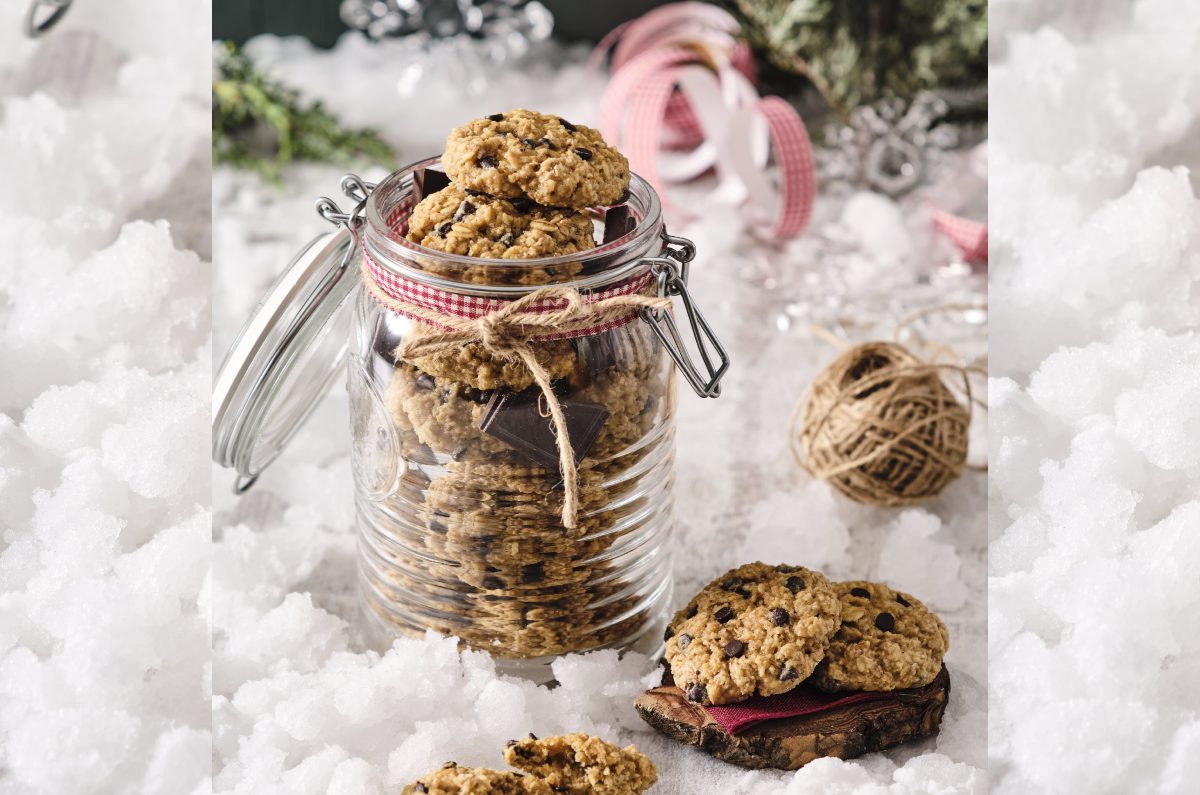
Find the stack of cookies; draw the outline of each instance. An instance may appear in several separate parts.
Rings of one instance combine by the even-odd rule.
[[[940,673],[949,635],[942,621],[914,597],[878,583],[859,581],[831,583],[823,574],[798,566],[750,563],[730,571],[708,585],[674,616],[666,631],[666,660],[671,677],[693,703],[725,706],[757,696],[779,695],[806,683],[824,691],[889,691],[928,685]]]
[[[949,698],[949,678],[942,661],[949,645],[946,626],[916,598],[880,583],[861,581],[832,583],[821,573],[797,566],[751,563],[728,572],[705,587],[672,619],[666,632],[664,686],[648,691],[634,704],[643,719],[672,738],[700,748],[722,760],[745,767],[794,769],[823,756],[849,758],[936,733]]]
[[[402,795],[640,795],[657,781],[657,772],[653,763],[632,745],[622,748],[586,734],[578,733],[540,739],[531,734],[527,739],[510,741],[505,752],[506,761],[521,772],[465,767],[449,762],[406,787]]]
[[[654,556],[651,536],[665,531],[663,461],[671,457],[673,398],[670,363],[645,325],[634,323],[598,335],[538,343],[534,354],[549,373],[570,420],[584,412],[600,421],[579,462],[580,509],[578,526],[568,530],[561,522],[563,491],[553,442],[540,458],[493,429],[503,405],[523,405],[536,413],[539,392],[523,363],[499,358],[477,343],[407,360],[396,360],[397,340],[382,323],[375,347],[388,380],[380,386],[406,466],[399,488],[370,520],[377,530],[366,550],[367,598],[392,627],[416,635],[430,628],[502,657],[526,659],[597,647],[638,635],[658,605],[644,604],[647,593],[665,593],[666,566]],[[556,117],[518,110],[473,121],[450,134],[442,160],[450,183],[420,200],[408,218],[407,239],[432,251],[418,265],[448,279],[479,284],[547,284],[580,271],[579,262],[527,268],[518,260],[580,253],[596,246],[588,208],[626,200],[630,176],[626,159],[591,129]],[[511,267],[438,258],[434,252],[514,261]],[[403,331],[406,336],[437,333],[415,323]]]

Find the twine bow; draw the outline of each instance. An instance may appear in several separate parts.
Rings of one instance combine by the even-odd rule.
[[[523,362],[541,391],[553,425],[564,487],[562,519],[565,528],[575,528],[577,524],[579,489],[575,452],[569,436],[565,412],[553,388],[548,370],[538,361],[534,347],[539,337],[551,334],[569,336],[628,316],[643,309],[664,310],[671,308],[670,298],[642,295],[619,295],[590,302],[576,289],[564,287],[543,287],[502,305],[499,309],[475,318],[466,318],[395,298],[382,290],[364,261],[363,270],[364,283],[374,299],[390,310],[442,330],[439,334],[407,338],[397,350],[397,356],[409,360],[478,342],[492,355],[505,360]],[[547,303],[557,308],[544,309]]]

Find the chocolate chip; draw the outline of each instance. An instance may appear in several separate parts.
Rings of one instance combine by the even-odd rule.
[[[706,700],[707,694],[705,686],[697,683],[689,686],[685,691],[686,698],[693,703],[702,703]]]
[[[422,372],[415,380],[415,385],[422,390],[432,390],[435,386],[435,382],[432,376]]]
[[[738,579],[734,579],[721,584],[722,589],[739,595],[745,598],[750,598],[750,592],[743,580]]]
[[[698,605],[693,603],[694,604],[689,605],[688,613],[686,615],[687,618],[691,618],[695,617],[698,613]]]
[[[797,593],[805,588],[805,581],[799,576],[788,577],[785,584],[787,588],[794,594]]]
[[[673,628],[669,626],[667,626],[664,632],[664,641],[668,641],[674,636],[675,632]]]
[[[778,676],[779,681],[790,681],[798,678],[799,675],[797,670],[789,666],[785,666]]]
[[[501,122],[504,118],[504,114],[492,114],[487,117],[488,120],[494,122]]]
[[[628,202],[631,197],[631,192],[627,187],[622,193],[615,204],[622,204]]]
[[[462,221],[465,217],[474,213],[476,209],[475,205],[471,202],[467,200],[464,200],[456,211],[454,217],[454,221]]]
[[[476,196],[483,196],[487,195],[484,191],[472,189],[463,189],[465,193],[469,195]]]
[[[775,608],[770,611],[770,617],[774,625],[780,627],[786,626],[790,621],[790,614],[786,609],[780,608]]]
[[[429,529],[433,532],[439,534],[445,534],[448,530],[447,526],[439,522],[430,520]]]
[[[558,120],[564,128],[565,128],[569,131],[573,132],[577,131],[576,126],[562,118],[558,118]]]
[[[450,222],[445,222],[437,227],[437,232],[440,237],[446,237],[452,229],[453,224]]]
[[[585,161],[589,161],[592,159],[593,155],[592,151],[585,148],[579,147],[574,149],[574,151],[581,159]]]
[[[545,146],[552,150],[557,149],[553,143],[550,139],[546,138],[542,138],[537,142],[539,146]]]
[[[745,644],[739,640],[735,639],[728,642],[724,647],[724,653],[727,658],[738,658],[745,652]]]
[[[714,612],[714,619],[719,623],[723,624],[734,618],[735,614],[732,608],[725,606]]]
[[[532,149],[536,148],[538,145],[538,140],[530,139],[522,139],[522,143],[526,146]]]
[[[446,769],[455,768],[459,765],[454,761],[447,761],[442,765],[442,769]]]
[[[487,575],[482,582],[483,588],[489,590],[496,590],[504,588],[505,584],[500,578],[493,575]]]
[[[775,567],[776,571],[783,573],[792,573],[799,570],[799,567],[794,566],[785,564],[780,564]]]
[[[678,636],[677,641],[677,647],[682,650],[689,646],[693,639],[690,635],[685,633]]]
[[[495,157],[490,155],[485,155],[478,158],[477,164],[480,168],[489,169],[497,167],[497,161]]]
[[[515,210],[520,213],[528,213],[536,204],[530,199],[526,197],[517,197],[509,200]]]
[[[511,748],[517,745],[518,741],[514,739],[511,739],[506,742],[506,748]]]
[[[898,603],[906,607],[910,607],[912,605],[902,596],[896,593],[895,599]]]
[[[879,630],[889,632],[895,632],[895,619],[890,613],[882,612],[875,618],[875,625]]]
[[[528,564],[522,568],[522,573],[521,580],[523,584],[530,584],[540,582],[544,579],[544,569],[542,563]]]
[[[528,735],[528,739],[535,741],[539,739],[538,738],[533,732],[529,732]]]
[[[851,589],[850,593],[852,596],[864,598],[870,598],[871,594],[867,589],[859,587]]]

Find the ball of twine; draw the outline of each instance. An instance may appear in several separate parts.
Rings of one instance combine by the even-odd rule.
[[[933,499],[967,467],[968,435],[971,417],[970,368],[924,361],[897,343],[880,341],[857,345],[845,351],[812,381],[799,433],[795,432],[795,412],[791,434],[793,454],[813,476],[827,480],[847,496],[865,504],[890,507],[914,505]],[[939,376],[946,369],[962,375],[966,401],[965,407]],[[804,452],[802,460],[795,447],[797,438]]]

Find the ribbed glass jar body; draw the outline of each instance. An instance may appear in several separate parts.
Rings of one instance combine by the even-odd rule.
[[[364,288],[355,299],[349,379],[360,550],[360,594],[366,613],[385,637],[434,630],[494,655],[506,670],[537,676],[549,656],[598,648],[653,644],[670,595],[675,386],[674,365],[649,325],[636,316],[598,333],[533,343],[536,356],[552,377],[555,393],[564,406],[604,417],[578,466],[578,527],[567,529],[561,518],[564,490],[560,471],[481,426],[499,398],[530,399],[542,418],[547,417],[527,368],[490,353],[478,342],[409,359],[398,358],[398,348],[408,337],[437,333],[430,326],[384,307]],[[375,266],[442,292],[504,299],[547,285],[573,286],[585,294],[646,277],[648,266],[640,260],[663,251],[658,203],[649,187],[636,178],[627,207],[636,227],[622,238],[582,255],[543,260],[505,261],[470,259],[428,251],[402,239],[413,201],[410,174],[426,162],[391,176],[377,187],[366,208],[363,245]],[[598,228],[604,223],[602,210],[594,215]],[[652,280],[642,289],[653,295]]]

